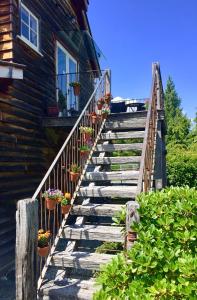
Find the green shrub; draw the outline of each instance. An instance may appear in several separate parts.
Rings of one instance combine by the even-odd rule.
[[[196,273],[197,267],[197,257],[195,253],[196,241],[197,209],[197,192],[194,188],[184,187],[178,188],[173,187],[157,192],[152,192],[145,194],[141,194],[138,198],[140,205],[140,223],[133,226],[138,234],[138,240],[127,254],[127,258],[123,253],[118,255],[109,265],[104,266],[98,278],[98,283],[102,284],[102,289],[94,295],[94,300],[154,300],[159,299],[163,300],[176,299],[192,300],[196,299],[197,289],[197,277]]]
[[[193,147],[189,148],[184,147],[180,145],[173,145],[169,144],[168,148],[167,161],[167,174],[169,185],[178,186],[182,186],[187,185],[191,187],[197,187],[197,154],[196,150],[193,144]]]

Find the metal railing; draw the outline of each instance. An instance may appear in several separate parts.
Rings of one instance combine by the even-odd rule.
[[[152,86],[151,97],[148,104],[148,110],[145,131],[145,135],[143,144],[141,161],[139,175],[137,190],[137,194],[143,191],[146,192],[150,190],[152,186],[153,178],[154,159],[155,151],[155,142],[157,129],[158,111],[159,109],[163,109],[163,90],[161,78],[160,67],[158,63],[154,63],[153,66],[152,82]]]
[[[39,258],[38,288],[39,288],[43,277],[50,262],[51,256],[57,243],[63,227],[66,221],[67,215],[63,216],[61,210],[60,203],[56,202],[54,210],[47,209],[47,205],[43,193],[49,189],[59,189],[63,193],[71,193],[71,204],[73,203],[76,196],[87,165],[88,157],[81,156],[80,148],[85,145],[87,141],[85,139],[84,134],[80,132],[80,127],[91,127],[93,131],[92,135],[88,142],[91,148],[89,155],[89,159],[93,152],[94,147],[96,144],[104,123],[101,117],[101,112],[97,107],[97,101],[105,96],[106,94],[111,93],[110,71],[106,70],[103,74],[99,82],[93,92],[89,100],[85,106],[78,119],[59,152],[50,167],[34,194],[32,198],[34,200],[38,199],[39,203],[39,228],[51,232],[51,237],[50,241],[51,245],[51,250],[49,256],[46,258]],[[75,164],[80,167],[80,176],[77,182],[72,182],[70,178],[70,169],[72,164]],[[96,123],[92,117],[96,113],[97,115]]]

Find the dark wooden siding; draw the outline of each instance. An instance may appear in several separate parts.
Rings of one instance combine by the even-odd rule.
[[[54,3],[57,1],[47,0],[23,0],[24,4],[40,19],[40,51],[43,56],[39,55],[17,37],[20,33],[20,25],[18,1],[13,3],[12,11],[14,12],[13,27],[13,37],[14,43],[13,52],[14,62],[26,65],[24,72],[24,80],[16,80],[10,83],[7,87],[7,91],[0,91],[0,200],[9,201],[14,201],[24,197],[31,196],[41,179],[49,165],[49,162],[67,134],[65,130],[60,132],[56,132],[59,138],[54,151],[50,151],[53,144],[45,131],[41,125],[42,117],[46,116],[47,106],[56,102],[56,88],[55,83],[56,79],[55,68],[55,51],[56,39],[58,39],[77,60],[79,63],[79,68],[81,72],[91,69],[85,46],[81,37],[79,25],[71,22],[70,16],[73,16],[74,12],[67,1],[58,1],[59,6]],[[92,91],[87,85],[87,77],[81,75],[81,79],[83,87],[80,102],[81,109],[87,101]],[[74,33],[79,31],[79,35]],[[79,50],[79,42],[81,46]]]

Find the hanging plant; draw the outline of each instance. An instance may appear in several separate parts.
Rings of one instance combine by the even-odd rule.
[[[73,164],[71,165],[70,174],[70,178],[71,182],[76,182],[78,179],[80,175],[80,172],[81,168],[75,164]]]
[[[54,210],[56,206],[56,205],[62,197],[63,195],[61,191],[57,189],[49,189],[43,193],[42,196],[43,197],[44,197],[46,202],[46,206],[48,210]]]
[[[75,96],[79,96],[81,87],[81,83],[76,81],[74,82],[72,82],[69,84],[72,88],[73,86],[73,91]]]
[[[99,121],[99,116],[95,113],[97,112],[94,112],[90,114],[91,120],[93,125],[94,123],[94,125],[97,124],[98,119]]]
[[[49,243],[50,238],[51,234],[50,231],[45,231],[42,229],[41,228],[38,232],[38,244],[37,249],[39,256],[43,257],[47,257],[49,253],[50,248]]]
[[[94,130],[92,127],[85,127],[81,126],[80,129],[80,133],[84,134],[83,135],[83,138],[85,142],[91,141],[90,140],[93,134]]]
[[[102,109],[101,114],[102,120],[105,120],[109,114],[110,112],[110,108],[108,107],[106,107]]]
[[[104,100],[105,99],[101,98],[97,101],[97,106],[98,110],[101,110],[103,106],[104,102]]]
[[[89,155],[91,150],[89,146],[87,145],[83,145],[85,146],[81,146],[80,149],[80,154],[82,158],[87,158]]]
[[[104,102],[108,105],[109,105],[112,97],[110,93],[106,93],[105,97],[104,98]]]
[[[63,215],[64,213],[64,215],[68,213],[71,207],[71,202],[70,204],[71,200],[71,194],[69,193],[65,193],[65,194],[61,201],[61,210]]]

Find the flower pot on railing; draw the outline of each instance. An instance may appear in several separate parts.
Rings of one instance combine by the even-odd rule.
[[[108,105],[110,104],[111,98],[112,98],[110,93],[107,93],[104,98],[104,102]]]
[[[94,131],[95,130],[91,127],[87,127],[81,126],[80,129],[80,133],[82,133],[84,142],[89,142],[91,139],[92,135]]]
[[[97,102],[97,106],[98,110],[101,110],[103,106],[104,102],[103,98],[100,98]]]
[[[38,255],[42,257],[47,257],[49,253],[50,248],[49,244],[49,240],[51,235],[50,231],[46,231],[46,233],[44,230],[40,229],[38,232],[38,245],[37,247]]]
[[[56,203],[60,202],[58,200],[62,198],[63,195],[61,191],[57,189],[49,189],[43,193],[42,196],[43,197],[45,198],[46,206],[48,210],[54,210],[56,207]]]
[[[56,206],[57,200],[58,199],[55,199],[45,198],[46,204],[47,209],[50,210],[54,210]]]
[[[71,182],[76,182],[78,179],[80,175],[80,173],[78,173],[70,172],[70,178]]]
[[[78,179],[80,175],[80,170],[81,168],[75,164],[74,164],[70,166],[72,167],[71,168],[69,172],[70,172],[70,178],[71,182],[76,182]]]
[[[90,152],[89,150],[80,150],[80,153],[81,157],[85,159],[86,158],[89,156]]]
[[[49,253],[50,247],[49,245],[43,248],[37,247],[38,255],[41,257],[47,257]]]
[[[91,114],[90,115],[92,123],[93,124],[95,125],[95,123],[96,125],[99,118],[99,116],[94,112]]]
[[[65,193],[64,196],[61,201],[61,211],[63,215],[68,214],[71,207],[70,200],[71,202],[71,194],[69,193]]]
[[[73,91],[75,96],[79,96],[80,92],[81,84],[78,82],[72,82],[71,81],[70,86],[73,87]]]
[[[68,205],[61,206],[61,210],[62,214],[68,214],[70,210],[71,206],[70,204]]]

